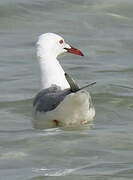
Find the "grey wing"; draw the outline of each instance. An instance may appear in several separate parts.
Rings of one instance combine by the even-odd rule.
[[[95,82],[91,83],[84,86],[80,88],[70,76],[66,73],[65,72],[65,77],[70,86],[72,92],[76,92],[86,88],[95,84],[97,83]]]
[[[33,105],[34,106],[36,111],[43,112],[41,111],[45,112],[50,111],[56,108],[65,97],[67,95],[71,93],[70,89],[62,90],[57,86],[53,86],[49,88],[43,90],[38,93],[34,100]]]
[[[70,86],[72,92],[75,92],[79,90],[80,88],[79,87],[71,77],[66,73],[65,72],[65,77]]]

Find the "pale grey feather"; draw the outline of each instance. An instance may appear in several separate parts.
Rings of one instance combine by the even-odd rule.
[[[86,88],[95,84],[97,83],[95,82],[91,83],[84,86],[80,88],[70,76],[66,73],[64,74],[66,79],[70,86],[71,90],[71,92],[76,92]]]
[[[42,112],[42,111],[45,112],[50,111],[56,108],[60,103],[60,102],[64,100],[64,99],[68,94],[76,92],[81,90],[96,83],[96,82],[89,84],[81,88],[79,88],[79,87],[70,76],[66,73],[65,74],[66,80],[67,80],[70,86],[70,89],[61,90],[61,88],[59,86],[53,85],[51,87],[41,90],[37,95],[34,100],[33,105],[35,108],[36,113],[37,111]]]
[[[80,88],[79,87],[71,77],[66,73],[64,74],[66,79],[70,86],[72,92],[75,92],[79,90]]]
[[[61,89],[59,86],[54,85],[49,88],[44,89],[38,93],[34,100],[33,105],[35,107],[35,111],[44,112],[50,111],[56,108],[65,97],[66,96],[71,93],[71,90],[70,89],[62,90]]]

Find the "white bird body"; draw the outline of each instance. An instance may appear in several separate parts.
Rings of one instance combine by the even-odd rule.
[[[62,53],[62,47],[57,49],[56,51],[55,46],[57,47],[61,44],[57,43],[61,40],[65,41],[64,40],[63,38],[55,34],[51,33],[47,33],[40,36],[38,41],[37,44],[37,55],[39,60],[42,76],[42,88],[44,89],[49,87],[54,84],[60,86],[62,90],[63,89],[70,88],[70,87],[64,75],[65,73],[58,60],[57,59],[58,54]],[[70,48],[70,46],[64,42],[64,44],[63,48],[65,47]],[[66,52],[65,48],[64,51],[65,52]]]
[[[49,127],[54,127],[57,125],[51,121],[56,120],[59,122],[59,126],[64,126],[68,127],[75,126],[80,126],[88,124],[94,117],[95,115],[95,111],[91,103],[91,106],[90,103],[90,96],[88,92],[86,91],[80,91],[76,93],[72,93],[66,96],[65,98],[54,110],[46,112],[38,112],[35,114],[34,127],[41,129],[43,129],[44,127],[51,128]]]
[[[55,34],[51,33],[47,33],[40,36],[37,45],[37,55],[39,60],[42,76],[42,91],[36,97],[34,103],[34,115],[33,126],[41,129],[59,126],[83,125],[88,123],[94,118],[95,114],[95,110],[92,104],[90,95],[87,91],[83,90],[76,92],[70,92],[70,86],[68,82],[65,77],[65,73],[58,60],[57,61],[57,56],[65,52],[69,52],[75,54],[83,56],[83,54],[78,50],[66,44],[63,38]]]
[[[57,59],[52,57],[49,57],[47,60],[43,59],[39,59],[41,69],[42,77],[41,75],[42,79],[42,89],[48,88],[49,87],[54,84],[60,86],[62,90],[67,88],[71,88],[70,87],[64,75],[65,73],[61,66],[60,65]]]

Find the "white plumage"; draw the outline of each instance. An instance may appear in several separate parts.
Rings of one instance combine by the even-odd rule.
[[[89,123],[93,119],[95,115],[95,111],[91,101],[91,98],[88,92],[84,90],[72,92],[69,83],[65,77],[65,73],[58,60],[57,59],[58,55],[67,52],[83,56],[82,52],[72,47],[65,42],[63,38],[58,35],[51,33],[47,33],[40,36],[37,45],[37,55],[39,60],[41,71],[42,77],[41,75],[42,81],[42,90],[36,97],[34,101],[34,118],[33,123],[34,127],[42,129],[47,128],[58,126],[66,126],[83,125]]]

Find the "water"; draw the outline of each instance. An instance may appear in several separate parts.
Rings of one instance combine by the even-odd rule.
[[[132,60],[133,38],[133,0],[98,0],[66,0],[22,0],[0,0],[0,7],[0,93],[0,179],[4,180],[8,179],[13,180],[41,180],[45,178],[50,179],[52,175],[56,180],[62,175],[61,179],[69,179],[84,180],[88,179],[99,180],[124,180],[133,178],[133,90],[111,85],[109,84],[122,85],[133,87],[133,64]],[[93,98],[96,111],[96,117],[92,128],[79,130],[65,129],[50,129],[42,131],[32,128],[32,104],[33,98],[39,90],[40,85],[39,68],[35,52],[35,43],[39,35],[46,32],[54,32],[63,36],[67,42],[80,49],[84,52],[85,56],[84,58],[72,55],[67,55],[60,61],[63,67],[80,85],[84,85],[88,82],[92,82],[97,81],[97,84],[89,89]]]

